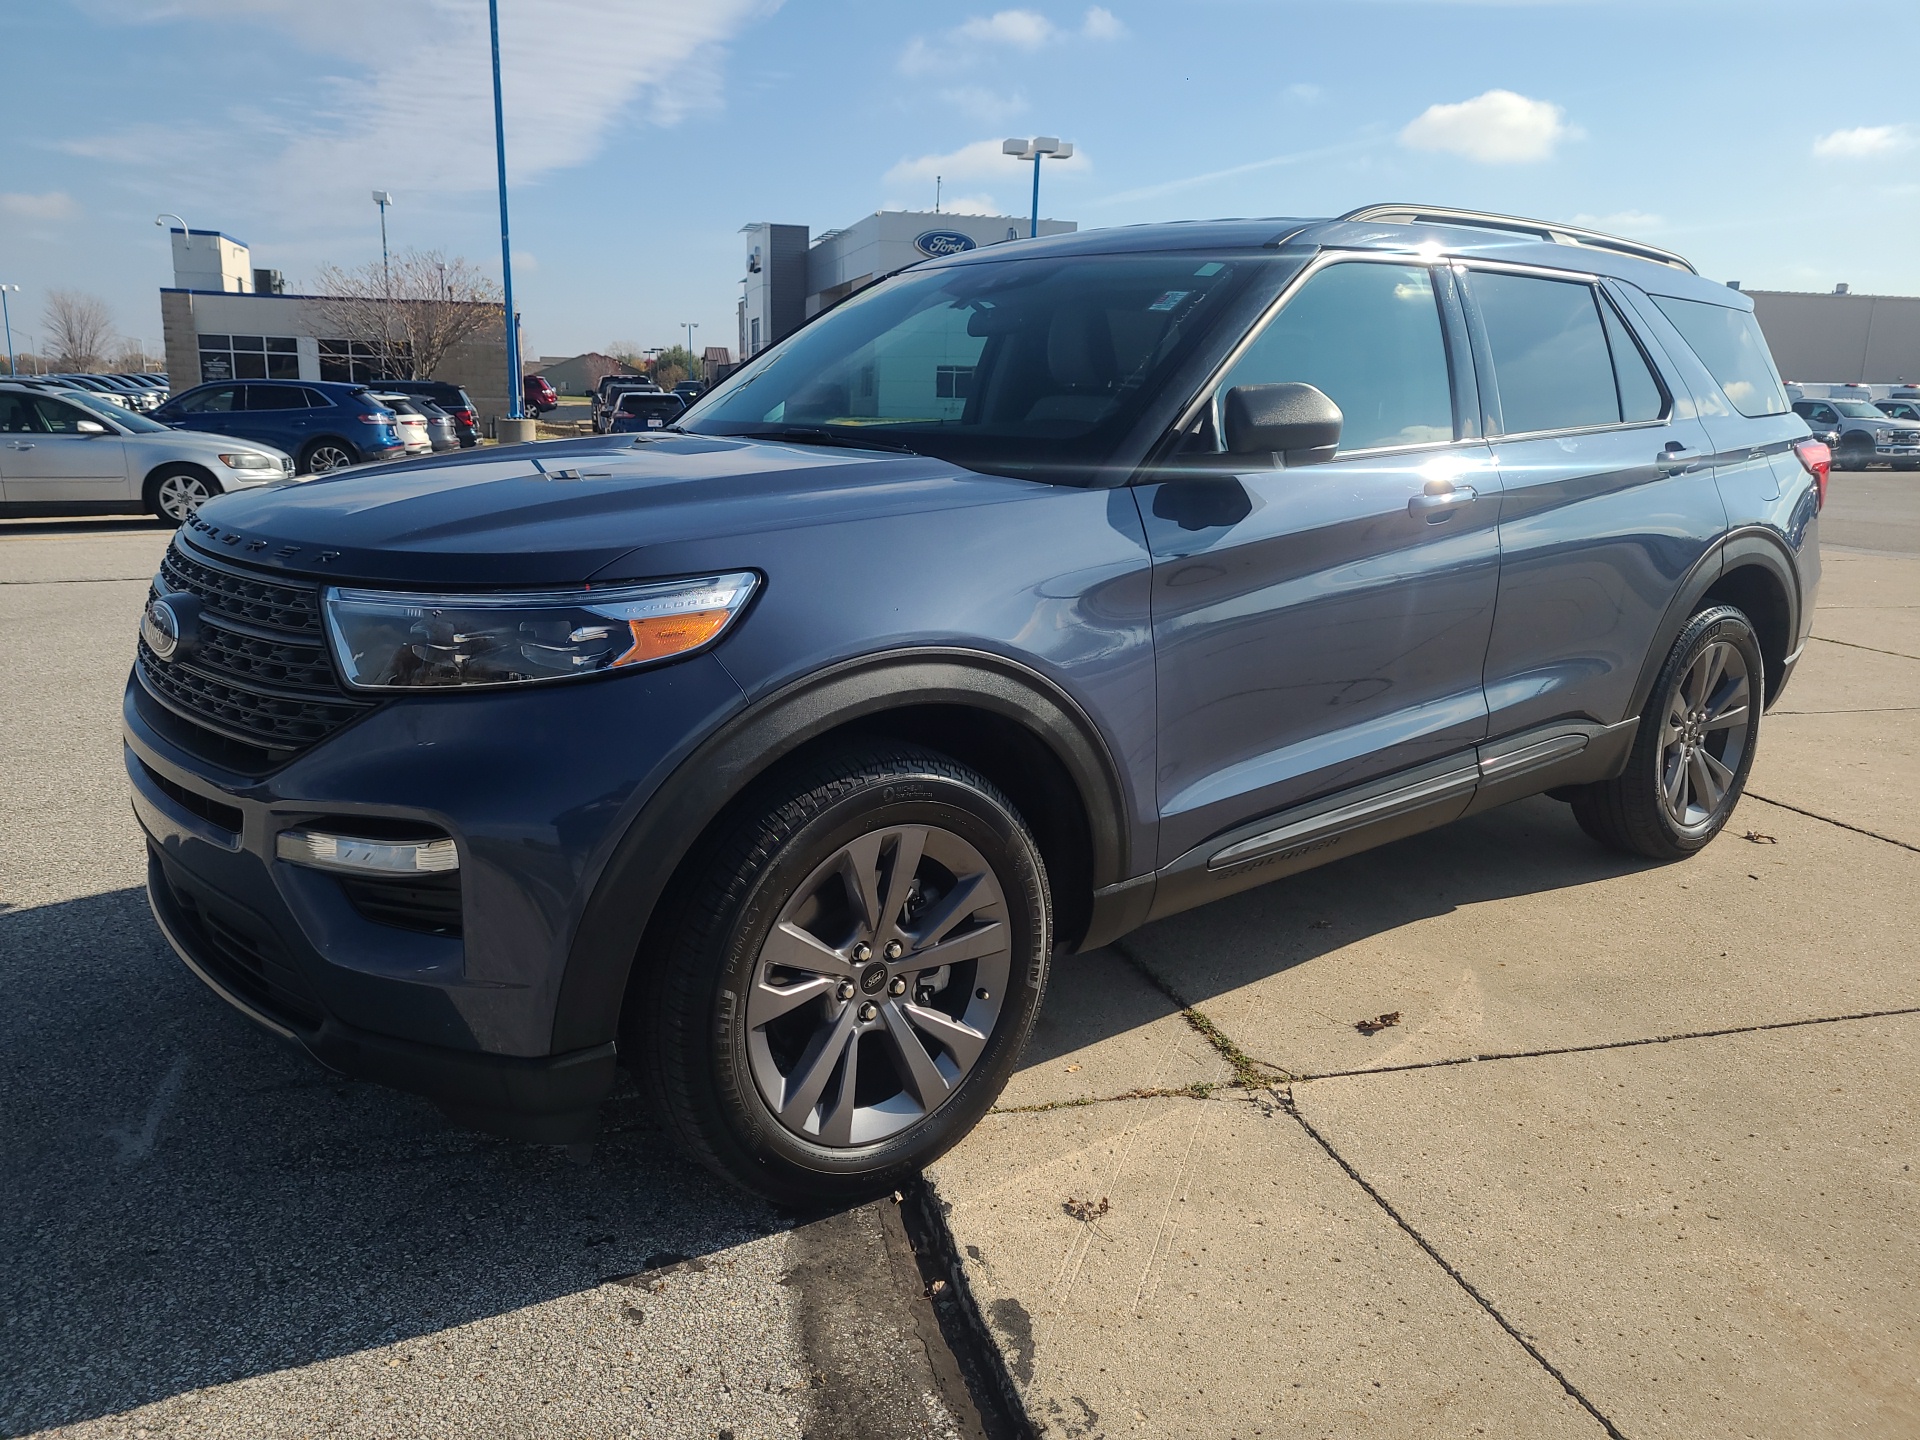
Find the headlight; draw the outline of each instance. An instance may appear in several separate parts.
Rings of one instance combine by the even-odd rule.
[[[692,580],[550,592],[465,595],[408,594],[328,587],[324,606],[336,657],[348,684],[357,689],[400,689],[495,685],[560,679],[649,664],[689,654],[716,640],[744,608],[757,587],[759,577],[746,571]]]
[[[231,454],[223,453],[218,456],[222,463],[237,470],[264,470],[280,468],[277,462],[267,455],[249,452],[240,452]]]
[[[1876,443],[1884,445],[1895,443],[1899,437],[1897,432],[1891,429],[1882,429],[1875,432],[1876,436]]]

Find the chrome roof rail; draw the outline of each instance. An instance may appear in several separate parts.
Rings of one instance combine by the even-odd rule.
[[[1342,222],[1371,221],[1410,224],[1445,224],[1528,236],[1548,242],[1601,249],[1636,257],[1696,274],[1696,268],[1682,256],[1662,248],[1570,225],[1441,206],[1398,204],[1379,204],[1362,207],[1337,217]]]

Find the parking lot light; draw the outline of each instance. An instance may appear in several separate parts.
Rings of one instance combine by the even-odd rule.
[[[0,318],[4,318],[6,341],[8,372],[10,377],[16,374],[10,324],[10,312],[6,298],[9,292],[17,293],[21,290],[18,284],[0,284]]]
[[[382,242],[383,273],[386,297],[391,303],[392,295],[386,220],[386,210],[394,201],[390,192],[376,190],[371,192],[372,198],[379,208]]]
[[[1030,228],[1030,238],[1037,236],[1041,160],[1049,157],[1061,160],[1071,158],[1074,150],[1073,144],[1050,136],[1039,136],[1030,139],[1012,138],[1003,141],[1003,154],[1023,161],[1031,160],[1034,166]]]

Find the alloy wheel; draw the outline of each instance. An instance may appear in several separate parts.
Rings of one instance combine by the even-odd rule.
[[[165,517],[177,523],[182,523],[193,516],[204,502],[211,498],[212,491],[206,481],[195,475],[178,473],[161,477],[154,493],[159,508]]]
[[[1660,799],[1667,816],[1682,832],[1696,834],[1714,825],[1733,788],[1751,734],[1753,697],[1745,658],[1735,644],[1718,639],[1701,650],[1670,692],[1661,731],[1660,764]]]
[[[843,846],[812,871],[781,910],[756,960],[746,1013],[748,1059],[763,1102],[786,1129],[818,1145],[850,1147],[876,1143],[917,1123],[954,1097],[986,1048],[1002,1011],[1012,955],[1011,929],[1002,885],[980,852],[962,836],[938,826],[896,826],[871,831]]]
[[[349,466],[353,463],[352,457],[340,446],[328,444],[323,444],[315,447],[309,454],[309,469],[311,473],[321,474]]]

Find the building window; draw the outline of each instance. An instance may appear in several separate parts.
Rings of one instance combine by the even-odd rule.
[[[320,379],[327,381],[366,383],[411,372],[402,347],[392,347],[395,353],[384,359],[382,355],[383,347],[365,341],[338,339],[322,339],[318,341]]]
[[[761,347],[761,322],[760,318],[753,318],[750,323],[751,338],[750,343],[750,353],[758,353]]]
[[[943,399],[964,399],[969,398],[974,371],[973,366],[939,365],[936,369],[936,397]]]
[[[203,382],[250,378],[295,380],[300,378],[296,338],[290,337],[203,334],[198,337],[201,378]]]

